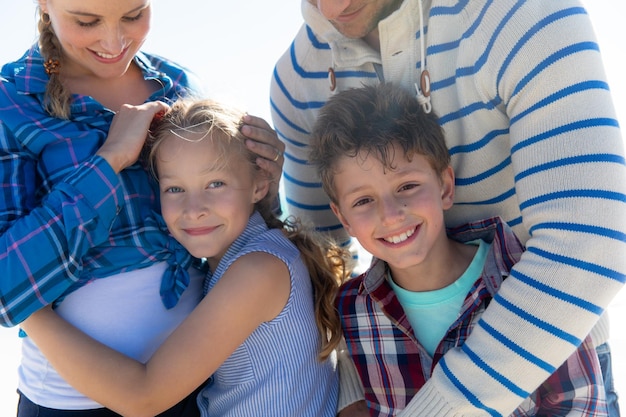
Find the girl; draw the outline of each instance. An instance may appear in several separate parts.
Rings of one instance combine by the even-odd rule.
[[[284,223],[272,216],[268,196],[270,177],[255,164],[256,155],[246,149],[239,127],[242,114],[211,101],[177,101],[164,117],[153,126],[148,161],[158,179],[163,218],[171,235],[195,257],[206,259],[208,270],[204,285],[205,297],[191,314],[165,342],[145,365],[115,352],[83,335],[49,309],[36,313],[24,323],[24,328],[56,368],[69,382],[87,395],[125,416],[153,415],[174,404],[210,377],[197,401],[204,416],[335,416],[337,401],[337,378],[330,355],[340,339],[340,325],[333,304],[336,291],[345,276],[345,252],[318,236],[302,232],[298,223]]]

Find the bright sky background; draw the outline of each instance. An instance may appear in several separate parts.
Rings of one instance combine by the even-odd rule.
[[[152,32],[143,49],[169,58],[194,71],[207,85],[209,93],[214,97],[233,102],[253,114],[269,119],[269,82],[275,61],[288,47],[302,20],[299,0],[227,0],[215,1],[193,0],[154,0]],[[594,23],[621,126],[626,126],[626,48],[623,43],[626,38],[626,25],[624,21],[626,7],[621,0],[583,0]],[[35,0],[0,0],[0,64],[17,59],[36,39]],[[0,416],[15,416],[16,386],[15,370],[19,359],[19,347],[15,329],[0,330]],[[626,304],[626,292],[622,291],[613,305],[612,320],[612,343],[615,365],[616,381],[624,399],[626,397],[626,328],[625,324]],[[622,402],[622,412],[626,407],[626,403]]]

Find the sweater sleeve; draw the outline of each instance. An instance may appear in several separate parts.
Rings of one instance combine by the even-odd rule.
[[[337,363],[340,382],[339,391],[339,398],[337,410],[339,412],[348,406],[358,401],[364,400],[364,394],[362,384],[348,350],[346,344],[345,339],[342,339],[337,349]]]
[[[501,3],[484,13],[481,24],[491,26],[475,32],[484,34],[481,69],[474,74],[473,83],[509,121],[504,137],[509,137],[510,175],[514,181],[513,195],[521,214],[516,229],[528,232],[527,250],[487,309],[463,347],[449,351],[435,368],[432,376],[400,416],[457,416],[508,415],[562,364],[580,345],[624,283],[626,275],[626,174],[622,140],[594,34],[587,13],[576,1],[556,2],[534,1]],[[477,111],[471,115],[474,127],[494,120],[480,120],[488,111]],[[470,166],[480,160],[467,150],[464,163]],[[470,194],[477,202],[486,195]],[[498,22],[487,22],[496,14]]]

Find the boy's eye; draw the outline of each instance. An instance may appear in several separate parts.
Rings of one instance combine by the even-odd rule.
[[[419,184],[413,183],[409,184],[406,184],[400,187],[399,191],[409,190],[414,188],[419,186],[417,185]]]
[[[369,198],[364,198],[357,200],[353,205],[353,207],[356,207],[364,205],[370,202],[372,200]]]

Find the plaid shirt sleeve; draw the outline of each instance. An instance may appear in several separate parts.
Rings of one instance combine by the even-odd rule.
[[[78,279],[81,271],[81,258],[93,246],[107,239],[110,227],[123,200],[118,190],[119,180],[106,161],[99,157],[94,157],[83,163],[40,202],[35,203],[37,199],[34,182],[36,175],[34,162],[15,140],[11,132],[0,121],[0,181],[2,185],[0,203],[0,229],[2,233],[0,240],[0,270],[4,271],[0,284],[0,323],[4,326],[15,326],[35,311],[56,299]]]
[[[578,416],[609,416],[606,407],[605,392],[602,380],[600,366],[594,345],[589,336],[579,347],[538,389],[531,398],[534,398],[536,412],[532,415],[553,415],[573,417]],[[513,416],[527,416],[528,411],[517,413],[521,409],[517,409]]]

